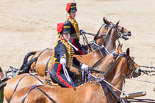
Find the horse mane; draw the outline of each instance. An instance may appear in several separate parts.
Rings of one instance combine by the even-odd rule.
[[[111,28],[108,33],[103,43],[103,45],[105,45],[109,39],[111,32],[112,28]]]

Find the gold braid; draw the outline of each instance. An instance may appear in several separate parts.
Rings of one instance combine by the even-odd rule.
[[[65,45],[65,46],[67,50],[69,58],[68,56],[68,62],[67,67],[70,68],[72,63],[73,54],[73,50],[72,47],[68,44],[69,43],[63,40],[60,41]]]

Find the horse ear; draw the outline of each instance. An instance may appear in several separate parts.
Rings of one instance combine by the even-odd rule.
[[[129,57],[130,54],[130,50],[131,49],[127,48],[126,53]]]
[[[104,17],[103,16],[103,20],[105,24],[110,25],[110,22]]]
[[[105,17],[103,17],[103,20],[105,24],[106,22]]]
[[[120,21],[119,20],[116,24],[116,28],[118,28],[118,25]]]

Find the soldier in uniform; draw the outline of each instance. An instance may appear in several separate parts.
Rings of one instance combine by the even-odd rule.
[[[73,50],[71,46],[68,42],[70,37],[70,31],[71,33],[70,26],[69,22],[64,22],[66,23],[58,23],[57,25],[57,29],[59,37],[59,40],[58,40],[54,49],[54,67],[53,67],[51,75],[53,79],[57,81],[57,83],[63,87],[67,87],[70,88],[75,87],[75,83],[74,83],[72,78],[73,76],[73,72],[70,71],[70,69],[72,62],[72,60],[74,64],[80,67],[84,70],[88,70],[88,66],[80,62],[74,57],[73,56]]]
[[[85,33],[84,30],[80,30],[79,32],[79,29],[77,21],[75,19],[77,8],[76,7],[76,3],[67,3],[66,10],[69,15],[67,19],[67,20],[70,24],[71,25],[70,42],[79,50],[77,50],[74,48],[73,47],[74,53],[75,54],[82,55],[86,54],[86,51],[85,50],[79,42],[80,38],[79,34]]]

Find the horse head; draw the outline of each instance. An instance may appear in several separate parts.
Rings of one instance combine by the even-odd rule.
[[[126,74],[124,76],[127,78],[137,77],[141,75],[140,66],[136,63],[134,62],[134,58],[132,57],[130,57],[130,50],[129,47],[126,51],[126,55],[124,56],[127,62],[126,66],[127,65],[126,71],[125,69]]]
[[[109,27],[113,26],[111,25],[116,25],[110,21],[108,21],[104,16],[103,18],[104,24],[102,25],[97,33],[96,38],[95,36],[94,40],[98,38],[106,39],[104,38],[106,37],[102,35],[105,33],[107,33]],[[128,40],[128,36],[131,36],[132,35],[130,30],[127,30],[129,29],[122,27],[124,26],[118,26],[118,33],[119,31],[118,35],[119,33],[119,38],[124,38],[122,39]]]

